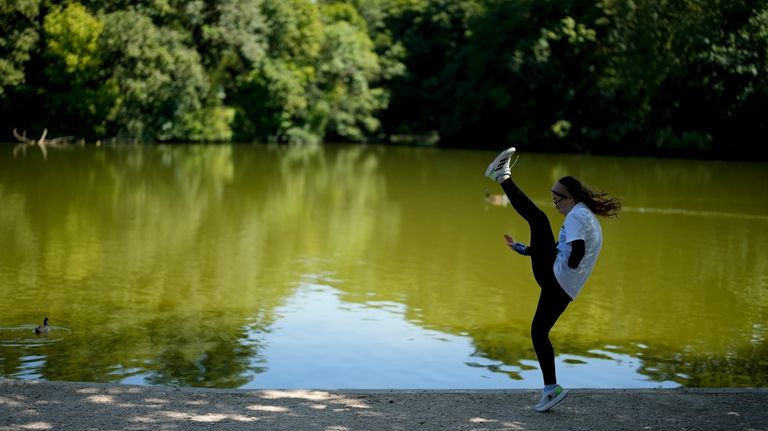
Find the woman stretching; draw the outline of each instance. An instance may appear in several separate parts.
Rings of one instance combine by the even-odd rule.
[[[616,215],[621,208],[621,202],[604,193],[591,190],[574,177],[567,176],[560,179],[552,186],[551,193],[554,205],[565,218],[559,234],[559,241],[555,242],[548,217],[518,187],[511,179],[510,160],[515,151],[513,147],[502,151],[487,169],[486,176],[500,184],[514,209],[526,220],[530,228],[530,247],[516,241],[508,235],[504,235],[507,245],[516,252],[530,257],[534,277],[541,290],[537,308],[531,325],[531,335],[533,344],[543,376],[544,388],[541,400],[534,408],[540,412],[548,411],[566,397],[567,391],[557,384],[554,349],[549,339],[549,332],[568,305],[577,295],[591,273],[602,246],[602,231],[595,215],[610,217]]]

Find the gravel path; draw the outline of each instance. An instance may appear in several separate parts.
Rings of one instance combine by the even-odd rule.
[[[561,404],[548,413],[537,413],[530,408],[537,400],[539,392],[518,390],[500,391],[426,391],[220,390],[193,389],[155,386],[141,386],[0,379],[0,430],[312,430],[333,431],[356,430],[727,430],[768,430],[768,389],[669,389],[647,390],[573,390]]]

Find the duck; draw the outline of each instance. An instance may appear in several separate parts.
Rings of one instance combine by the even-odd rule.
[[[38,334],[44,334],[50,332],[51,328],[48,324],[48,317],[45,317],[43,321],[43,325],[39,326],[35,328],[35,333]]]
[[[504,207],[510,204],[509,200],[505,194],[492,194],[485,188],[485,202],[491,205]]]

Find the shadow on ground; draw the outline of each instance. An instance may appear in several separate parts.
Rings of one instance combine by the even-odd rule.
[[[535,413],[531,408],[537,397],[535,391],[354,391],[280,390],[234,391],[58,382],[0,380],[0,429],[5,430],[237,430],[244,429],[341,431],[346,430],[483,430],[652,429],[768,430],[768,390],[575,390],[560,406],[546,414]]]

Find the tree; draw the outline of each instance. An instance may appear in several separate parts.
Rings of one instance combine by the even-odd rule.
[[[110,132],[124,140],[171,140],[186,139],[193,126],[190,122],[203,120],[197,114],[203,107],[209,86],[197,52],[185,46],[179,33],[155,26],[148,17],[133,11],[121,11],[104,15],[105,24],[101,42],[102,61],[108,68],[103,90],[114,100],[107,118]]]
[[[316,100],[311,117],[315,121],[327,124],[324,128],[326,134],[332,139],[340,139],[356,141],[364,141],[379,129],[380,124],[375,114],[387,104],[387,93],[385,89],[373,87],[373,83],[377,81],[381,74],[379,59],[374,51],[374,47],[366,32],[367,26],[354,8],[349,5],[337,3],[325,6],[322,10],[326,21],[324,42],[317,66]]]
[[[41,0],[8,0],[0,3],[0,22],[2,30],[0,34],[0,101],[8,89],[18,86],[25,81],[24,66],[29,61],[39,39],[39,28],[36,20],[40,14]]]
[[[104,23],[88,12],[81,4],[74,2],[65,7],[57,6],[51,9],[45,17],[43,25],[45,46],[44,50],[45,66],[44,73],[48,81],[44,91],[43,105],[47,115],[56,120],[57,126],[61,133],[92,137],[103,136],[105,129],[104,120],[110,107],[111,99],[102,90],[100,82],[103,77],[99,49],[99,40],[103,30]]]
[[[265,61],[268,48],[267,42],[268,24],[262,10],[262,1],[253,1],[223,0],[216,2],[193,1],[186,4],[180,14],[184,23],[182,27],[190,31],[193,43],[201,57],[201,61],[210,82],[210,87],[206,107],[196,114],[189,138],[193,140],[203,140],[230,141],[235,135],[232,125],[238,108],[230,106],[240,99],[239,94],[248,90],[243,88],[243,77],[259,67]]]
[[[391,99],[387,108],[382,114],[382,120],[386,131],[391,134],[418,135],[437,130],[441,111],[445,108],[440,102],[438,95],[446,82],[440,77],[453,61],[461,48],[468,41],[470,20],[482,11],[480,0],[399,0],[392,2],[390,14],[386,18],[387,27],[393,38],[398,43],[391,45],[395,48],[402,46],[403,54],[404,73],[394,76],[387,84],[391,92]]]
[[[316,67],[323,41],[323,30],[321,18],[317,4],[308,0],[289,0],[277,2],[263,2],[263,12],[269,25],[267,36],[268,44],[268,55],[260,64],[239,79],[238,86],[240,91],[232,97],[231,101],[236,110],[235,126],[238,131],[236,140],[264,140],[280,142],[319,142],[323,136],[322,124],[312,121],[310,112],[312,108],[310,90],[316,78]]]
[[[630,147],[631,152],[695,155],[710,153],[726,155],[725,148],[745,143],[764,142],[766,134],[766,120],[754,113],[766,108],[765,77],[767,36],[764,18],[767,8],[765,1],[747,2],[724,0],[706,3],[693,0],[678,2],[660,2],[645,0],[629,3],[604,1],[606,37],[603,47],[605,54],[605,73],[599,82],[600,89],[606,96],[603,106],[610,115],[605,122],[605,140]],[[742,149],[749,154],[749,147],[745,145]]]
[[[472,20],[470,27],[471,36],[440,76],[439,106],[443,108],[439,118],[441,145],[460,146],[492,146],[513,145],[541,150],[565,150],[573,143],[573,125],[587,115],[582,110],[594,96],[589,87],[594,75],[592,53],[597,37],[591,23],[596,14],[593,4],[577,0],[563,1],[520,1],[516,2],[494,1],[487,3],[485,11]],[[566,144],[562,137],[570,137]]]
[[[683,83],[688,83],[685,94],[688,96],[673,118],[681,122],[682,132],[693,130],[706,135],[705,146],[695,146],[695,150],[706,150],[723,157],[752,154],[768,142],[768,121],[762,113],[768,111],[768,1],[745,2],[725,0],[717,2],[707,20],[707,35],[702,41],[698,50],[691,56]],[[689,143],[682,141],[684,147]]]
[[[0,0],[0,140],[11,139],[11,131],[16,127],[34,134],[39,134],[44,126],[35,123],[30,114],[39,109],[39,105],[33,107],[37,91],[34,79],[30,79],[28,67],[40,53],[40,20],[42,0]]]

